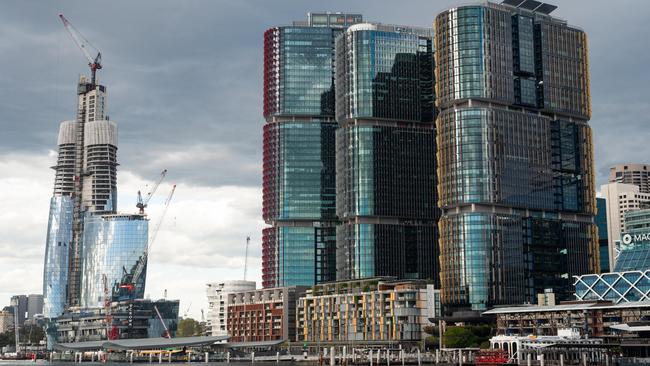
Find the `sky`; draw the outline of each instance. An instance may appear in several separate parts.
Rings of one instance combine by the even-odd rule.
[[[305,19],[307,12],[338,11],[361,13],[369,21],[430,27],[436,14],[450,7],[473,2],[464,0],[344,1],[282,0],[90,1],[86,0],[40,1],[6,0],[0,2],[0,307],[8,305],[11,294],[42,293],[42,273],[49,202],[52,192],[58,123],[74,118],[76,103],[75,86],[79,74],[87,72],[86,61],[64,29],[56,14],[62,13],[102,52],[103,67],[98,76],[107,89],[108,115],[119,125],[118,210],[135,213],[136,192],[150,186],[164,168],[170,173],[150,205],[149,215],[153,223],[159,222],[162,202],[174,183],[179,185],[149,257],[146,294],[152,298],[162,298],[166,289],[170,299],[181,299],[181,314],[200,319],[202,309],[207,309],[205,283],[244,278],[245,236],[251,236],[247,279],[261,281],[261,220],[262,100],[262,45],[264,29]],[[589,35],[592,111],[597,185],[605,183],[609,166],[623,162],[650,163],[650,103],[648,97],[650,50],[646,45],[650,35],[650,3],[646,1],[556,0],[557,10],[552,14],[584,29]]]

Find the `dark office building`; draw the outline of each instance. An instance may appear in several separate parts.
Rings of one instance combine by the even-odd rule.
[[[360,24],[349,27],[336,41],[336,114],[339,127],[336,133],[336,210],[340,222],[336,234],[337,247],[336,258],[338,280],[345,280],[379,276],[419,279],[437,279],[438,268],[436,239],[437,235],[436,219],[437,215],[435,183],[435,141],[433,81],[433,62],[431,29],[369,24]]]
[[[598,231],[598,240],[600,260],[600,272],[605,273],[610,272],[609,252],[608,239],[607,221],[606,206],[606,199],[602,198],[597,198],[597,212],[594,221],[597,227]]]
[[[337,125],[334,118],[334,40],[347,26],[361,21],[361,14],[311,13],[306,22],[297,22],[291,26],[273,27],[264,33],[264,115],[265,119],[263,157],[263,218],[270,227],[263,229],[263,287],[310,285],[335,279],[336,240],[335,133]]]
[[[538,293],[550,288],[560,300],[568,297],[572,275],[597,272],[599,267],[598,234],[593,220],[596,210],[594,187],[592,134],[588,123],[591,113],[590,104],[587,35],[582,31],[548,15],[557,7],[529,0],[507,0],[501,5],[491,3],[453,8],[441,13],[435,18],[436,104],[440,112],[436,119],[439,205],[442,211],[439,228],[441,296],[448,313],[469,309],[479,311],[496,305],[534,302]]]

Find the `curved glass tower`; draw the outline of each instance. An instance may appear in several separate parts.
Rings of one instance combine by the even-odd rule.
[[[81,307],[102,307],[105,298],[104,277],[107,289],[111,295],[119,293],[119,285],[124,276],[132,271],[147,248],[148,240],[148,221],[144,215],[134,214],[116,214],[99,216],[90,215],[85,218],[84,225],[84,237],[81,296]],[[144,298],[146,268],[135,284],[134,290],[129,294],[130,298]]]
[[[433,63],[431,30],[406,27],[369,24],[359,24],[350,27],[336,39],[336,112],[339,128],[336,133],[336,173],[337,215],[341,222],[337,229],[337,281],[379,276],[394,276],[400,278],[437,279],[438,268],[436,238],[435,139],[433,93]]]
[[[361,21],[361,14],[322,13],[309,15],[307,22],[296,22],[293,26],[273,27],[264,33],[264,115],[265,119],[263,157],[263,218],[270,227],[263,229],[263,287],[310,285],[335,279],[335,199],[335,130],[337,125],[334,119],[334,38],[349,25]]]
[[[590,104],[587,38],[584,32],[548,15],[556,7],[545,4],[533,11],[513,6],[488,4],[453,8],[438,15],[434,22],[436,70],[436,103],[440,111],[437,117],[438,202],[442,210],[440,222],[440,272],[443,303],[449,311],[468,309],[480,311],[494,305],[533,302],[538,294],[551,287],[561,300],[569,297],[571,275],[596,271],[599,264],[596,228],[593,222],[595,207],[592,135],[588,121],[591,115]]]

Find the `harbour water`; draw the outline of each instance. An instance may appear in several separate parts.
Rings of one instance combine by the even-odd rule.
[[[64,361],[52,362],[41,360],[34,361],[28,360],[0,360],[0,366],[26,366],[30,365],[43,366],[70,366],[76,364],[70,361],[68,362]],[[274,362],[255,362],[254,364],[249,362],[234,362],[230,363],[222,362],[211,362],[207,363],[201,362],[192,362],[192,364],[199,364],[205,366],[250,366],[254,365],[261,366],[265,365],[278,364],[278,363]],[[106,363],[96,362],[83,362],[82,365],[91,366],[123,366],[129,362],[110,362]],[[300,363],[288,361],[281,361],[279,364],[283,366],[294,366],[301,365],[305,366],[311,363],[302,362]],[[188,364],[185,362],[175,362],[172,364]],[[147,362],[143,363],[133,363],[136,364],[140,364],[144,365],[150,363]],[[157,364],[156,362],[151,365]]]

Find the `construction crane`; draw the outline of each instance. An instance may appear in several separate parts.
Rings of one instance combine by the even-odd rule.
[[[118,285],[114,292],[119,295],[123,294],[122,289],[127,291],[128,298],[133,298],[134,293],[136,286],[146,267],[149,252],[156,238],[169,206],[175,191],[177,185],[173,185],[171,190],[163,205],[163,210],[159,219],[155,227],[145,250],[134,266],[131,271],[127,272],[125,269],[122,279]],[[123,296],[117,296],[120,298]]]
[[[184,314],[184,318],[187,318],[188,316],[189,310],[191,309],[192,303],[191,301],[188,307],[185,311]]]
[[[79,47],[88,61],[91,72],[91,81],[93,88],[96,84],[96,70],[102,69],[101,58],[101,52],[86,39],[69,21],[63,14],[59,14],[59,17],[63,23],[64,27],[78,47]],[[89,49],[94,53],[96,52],[96,56],[94,57],[90,54]]]
[[[143,198],[140,191],[138,191],[137,196],[137,202],[136,206],[139,210],[139,214],[145,214],[145,208],[147,207],[148,203],[167,174],[167,169],[164,169],[161,173],[158,179],[154,184],[143,200]]]
[[[154,304],[154,308],[159,319],[164,329],[164,331],[162,335],[163,338],[167,338],[169,339],[171,338],[171,334],[168,329],[165,323],[157,306],[155,305]]]
[[[250,241],[250,236],[247,236],[246,239],[245,257],[244,270],[244,281],[246,281],[247,271],[247,270],[248,250]]]
[[[104,290],[104,306],[106,329],[106,334],[107,340],[113,340],[118,338],[118,331],[117,327],[113,326],[112,321],[111,307],[112,299],[109,292],[108,285],[108,280],[106,274],[102,274],[102,278]]]

